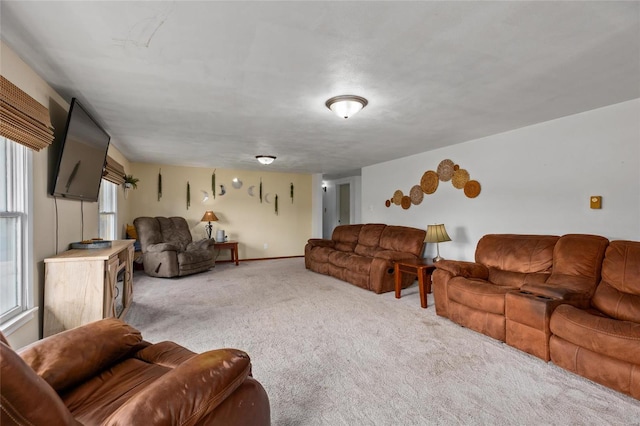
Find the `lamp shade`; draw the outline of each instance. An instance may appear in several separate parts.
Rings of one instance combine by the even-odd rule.
[[[338,116],[338,117],[346,119],[354,115],[366,106],[368,102],[365,98],[353,95],[344,95],[331,98],[324,104]]]
[[[427,225],[427,231],[426,235],[425,242],[433,243],[437,243],[442,242],[451,241],[451,239],[447,233],[444,224],[437,224],[433,225]]]
[[[218,220],[218,219],[214,212],[212,211],[206,211],[201,220],[203,222],[219,221]]]

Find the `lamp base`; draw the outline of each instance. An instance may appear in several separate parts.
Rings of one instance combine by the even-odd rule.
[[[212,231],[213,225],[212,226],[211,222],[207,222],[209,223],[205,226],[208,238],[209,239],[211,239],[212,235]]]
[[[445,259],[444,258],[438,255],[439,256],[437,256],[432,259],[434,263],[435,263],[440,261]]]

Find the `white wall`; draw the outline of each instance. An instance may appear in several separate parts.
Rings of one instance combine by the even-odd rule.
[[[426,228],[427,224],[444,223],[452,241],[440,245],[441,256],[452,259],[473,260],[476,243],[486,233],[518,233],[545,234],[588,233],[602,235],[610,239],[640,240],[640,99],[630,101],[412,156],[363,168],[362,173],[362,200],[363,222],[381,222]],[[384,204],[398,188],[408,195],[411,186],[419,184],[424,171],[435,170],[442,159],[450,159],[470,173],[471,178],[479,181],[482,187],[480,195],[471,200],[448,182],[440,182],[437,192],[425,196],[422,203],[407,210],[393,204],[388,209]],[[603,196],[602,210],[589,209],[590,195]],[[434,256],[435,247],[429,243],[425,252],[426,259]]]

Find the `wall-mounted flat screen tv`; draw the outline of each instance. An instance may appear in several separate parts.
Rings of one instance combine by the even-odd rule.
[[[73,97],[67,120],[65,132],[62,141],[53,185],[51,194],[56,197],[96,202],[98,198],[110,137],[106,132],[91,116],[74,97]]]

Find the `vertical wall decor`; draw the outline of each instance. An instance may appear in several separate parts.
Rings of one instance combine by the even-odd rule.
[[[263,199],[263,191],[262,180],[260,177],[259,190],[259,195],[260,203],[262,203]]]
[[[290,194],[291,202],[293,205],[294,197],[294,186],[292,182],[290,185]]]
[[[216,178],[215,173],[216,169],[214,169],[211,179],[211,186],[214,199],[215,199],[216,195]]]
[[[189,209],[190,205],[190,185],[188,180],[187,185],[187,191],[186,204],[187,210]]]
[[[278,196],[276,193],[275,198],[275,214],[278,215]]]
[[[158,186],[157,201],[159,202],[162,196],[162,181],[161,168],[159,169],[158,178]]]

